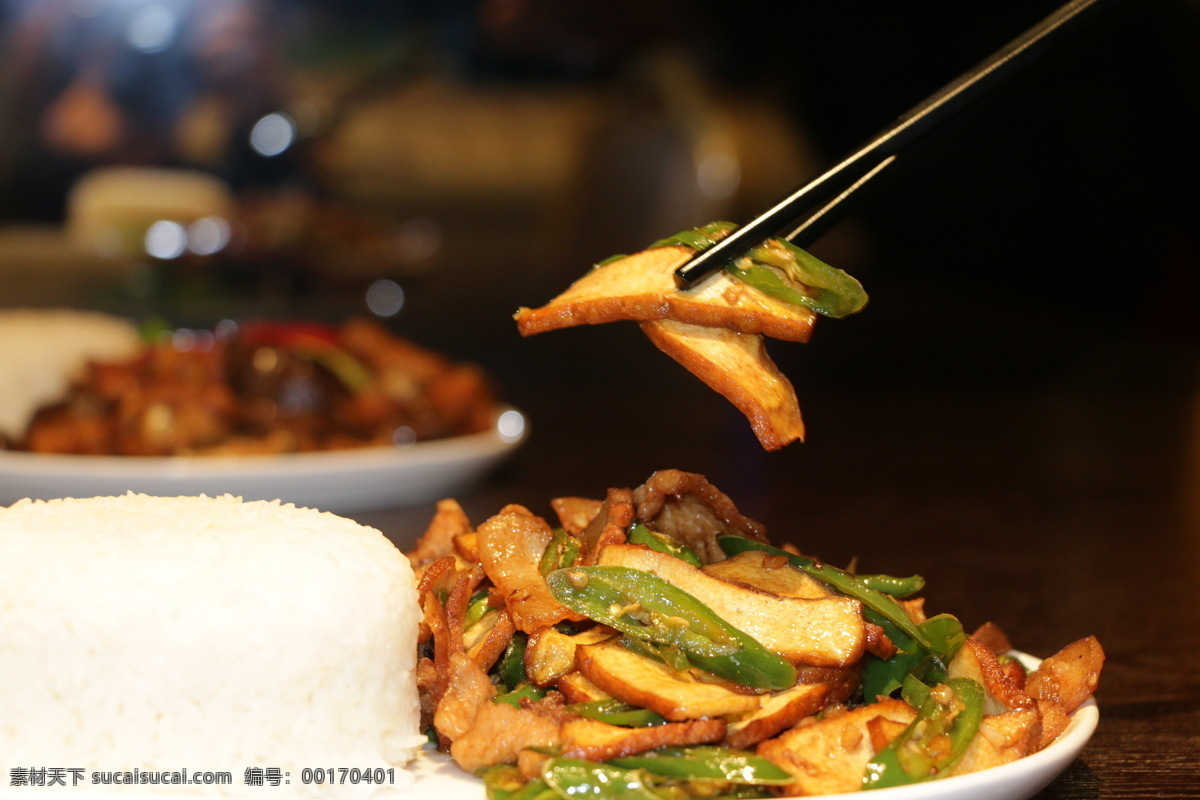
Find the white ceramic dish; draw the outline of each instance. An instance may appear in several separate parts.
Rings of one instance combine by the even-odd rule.
[[[1048,785],[1077,758],[1091,737],[1098,723],[1099,713],[1095,700],[1089,700],[1073,714],[1070,725],[1054,742],[1039,752],[1005,765],[969,774],[908,786],[874,790],[868,793],[841,794],[819,796],[823,800],[1028,800]],[[435,797],[441,800],[487,800],[481,781],[457,768],[448,756],[425,750],[414,767],[416,779],[411,791],[416,797]],[[1031,669],[1040,661],[1022,653],[1014,653]]]
[[[820,795],[821,800],[973,800],[1029,800],[1053,781],[1079,756],[1096,729],[1100,717],[1095,699],[1086,702],[1074,713],[1066,730],[1051,744],[1039,752],[1008,764],[974,773],[908,786],[874,790],[869,793]],[[479,779],[463,771],[446,755],[436,752],[430,744],[408,768],[414,780],[406,785],[325,785],[322,798],[366,798],[370,800],[398,800],[410,798],[436,798],[440,800],[487,800],[486,790]],[[290,775],[289,785],[250,787],[255,798],[293,797],[296,775]],[[178,791],[158,789],[131,795],[149,800],[181,800],[195,795],[186,787],[178,787]],[[66,790],[96,800],[117,800],[128,795],[80,787]],[[241,774],[233,777],[238,796],[249,796]],[[1014,652],[1028,668],[1035,668],[1040,660],[1019,652]]]
[[[1006,765],[970,774],[916,785],[877,790],[867,793],[823,795],[820,800],[963,800],[1028,800],[1048,785],[1076,759],[1094,732],[1100,716],[1094,700],[1090,700],[1073,714],[1072,723],[1057,740],[1042,751]],[[448,756],[426,749],[410,767],[415,780],[407,787],[369,786],[328,787],[330,798],[367,796],[371,800],[398,800],[402,798],[436,798],[440,800],[488,800],[481,781],[458,768]],[[254,787],[254,797],[268,798],[289,796],[289,787]],[[149,800],[179,800],[190,795],[181,787],[179,792],[159,791],[148,795],[136,794]],[[80,796],[105,800],[126,796],[102,792],[96,793],[80,790]],[[242,776],[234,775],[235,781],[240,781]]]
[[[417,505],[445,496],[474,484],[522,443],[528,434],[528,422],[521,412],[508,406],[498,409],[495,427],[483,433],[418,443],[406,447],[376,448],[270,456],[150,457],[65,456],[0,451],[0,506],[28,497],[36,499],[103,496],[133,492],[168,496],[206,494],[211,496],[229,493],[247,500],[279,500],[338,513]]]

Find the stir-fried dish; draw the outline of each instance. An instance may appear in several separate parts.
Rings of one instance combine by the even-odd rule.
[[[65,397],[38,410],[22,438],[4,444],[10,449],[59,454],[150,456],[271,454],[392,445],[480,432],[492,426],[497,397],[490,380],[478,366],[461,363],[395,335],[377,323],[358,318],[337,326],[305,322],[254,321],[219,326],[212,331],[176,330],[148,336],[145,346],[132,359],[90,362]]]
[[[1094,637],[1079,639],[1028,671],[1001,629],[990,622],[969,633],[951,613],[926,613],[921,576],[898,577],[839,569],[790,546],[769,544],[763,524],[740,513],[728,497],[700,475],[664,469],[635,489],[612,488],[601,498],[562,497],[552,500],[553,521],[513,504],[474,526],[456,501],[444,499],[409,557],[417,571],[422,614],[417,673],[423,728],[461,768],[481,777],[492,800],[554,800],[575,795],[641,800],[829,794],[912,784],[987,769],[1033,754],[1054,740],[1096,688],[1105,654]]]
[[[764,337],[807,343],[818,315],[841,317],[860,311],[868,299],[857,280],[783,239],[768,240],[687,290],[676,287],[673,271],[696,252],[710,246],[734,230],[733,224],[718,222],[664,239],[633,255],[613,257],[602,262],[541,308],[520,308],[515,315],[519,332],[525,336],[573,326],[635,320],[655,345],[733,403],[746,416],[763,449],[775,450],[804,437],[804,427],[794,387],[767,354]]]

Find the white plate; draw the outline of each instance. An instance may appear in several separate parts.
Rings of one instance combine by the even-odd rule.
[[[1041,751],[1005,765],[977,772],[914,785],[874,790],[868,793],[821,795],[821,800],[959,800],[1028,800],[1048,785],[1076,759],[1094,732],[1100,716],[1095,700],[1089,700],[1073,713],[1069,726],[1055,741]],[[486,800],[486,794],[481,781],[457,768],[448,756],[425,750],[413,767],[417,778],[411,790],[414,796],[436,798],[440,800]],[[1013,653],[1031,669],[1040,661],[1022,653]]]
[[[157,457],[53,455],[0,451],[0,506],[28,497],[38,499],[119,495],[129,491],[154,495],[232,494],[247,500],[278,500],[339,513],[416,505],[438,499],[475,483],[525,440],[529,425],[521,412],[508,406],[498,409],[495,427],[482,433],[391,448],[364,448],[327,452],[254,456]]]
[[[1042,751],[1005,765],[965,775],[908,786],[874,790],[868,793],[820,795],[821,800],[1028,800],[1048,785],[1077,758],[1096,729],[1100,713],[1094,700],[1089,700],[1074,713],[1066,730]],[[449,757],[427,746],[408,767],[413,779],[411,783],[379,786],[362,785],[325,786],[322,796],[336,800],[358,798],[369,800],[408,800],[412,798],[435,798],[439,800],[488,800],[482,781],[460,769]],[[136,797],[145,800],[181,800],[195,795],[190,789],[140,791],[130,794],[69,788],[63,792],[95,800],[118,800]],[[239,782],[241,776],[235,774],[235,796],[255,796],[266,800],[291,796],[296,791],[294,787],[247,787]],[[1029,667],[1037,666],[1039,660],[1018,652],[1017,656]]]
[[[820,800],[1028,800],[1048,785],[1076,759],[1096,728],[1099,716],[1095,700],[1090,700],[1076,711],[1068,728],[1050,745],[1041,751],[1012,763],[978,772],[915,785],[876,790],[866,793],[823,795]],[[409,767],[415,779],[405,787],[329,787],[328,798],[366,797],[370,800],[406,800],[410,798],[435,798],[439,800],[488,800],[482,781],[458,768],[448,756],[426,749]],[[181,800],[190,794],[183,790],[134,795],[145,800]],[[253,796],[263,799],[287,796],[284,789],[264,786],[253,788]],[[80,796],[100,800],[119,800],[128,794],[80,792]],[[246,787],[238,786],[239,791],[247,792]]]

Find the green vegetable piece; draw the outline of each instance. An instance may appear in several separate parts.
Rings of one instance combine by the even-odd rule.
[[[663,533],[652,530],[643,524],[639,523],[633,526],[627,535],[628,543],[643,545],[659,552],[671,555],[691,565],[699,568],[703,566],[703,562],[690,547]]]
[[[920,707],[916,719],[894,740],[870,761],[863,775],[862,789],[867,790],[898,786],[938,779],[947,775],[961,759],[977,733],[984,713],[984,690],[976,681],[966,678],[954,678],[944,684],[948,692],[935,687]]]
[[[662,662],[678,672],[685,672],[693,666],[687,655],[675,645],[663,644],[626,635],[621,637],[620,642],[621,646],[628,650],[658,661]]]
[[[878,574],[871,575],[858,575],[857,578],[866,586],[880,592],[899,598],[910,596],[922,590],[925,585],[925,579],[919,575],[914,575],[906,577],[900,577]]]
[[[864,696],[890,695],[903,685],[906,675],[911,675],[929,685],[944,681],[948,664],[967,638],[959,620],[952,615],[944,614],[929,618],[918,626],[927,644],[920,644],[893,626],[890,621],[866,612],[867,617],[881,626],[898,649],[898,653],[886,661],[870,656],[863,678]]]
[[[721,221],[715,221],[693,229],[684,230],[672,235],[656,241],[650,245],[650,249],[665,246],[685,246],[697,250],[705,250],[737,228],[736,223]]]
[[[724,267],[730,274],[758,290],[791,304],[804,306],[820,314],[831,317],[843,317],[857,312],[866,305],[867,295],[858,281],[843,271],[832,266],[784,239],[769,239]],[[737,228],[730,222],[714,222],[699,228],[681,232],[653,243],[651,247],[683,245],[699,251],[706,249]]]
[[[752,637],[731,625],[694,597],[656,575],[631,568],[615,566],[592,566],[557,570],[547,577],[547,583],[553,596],[564,606],[593,620],[614,628],[631,637],[678,648],[697,667],[747,686],[766,689],[785,689],[795,684],[796,669],[783,657],[769,650]]]
[[[915,708],[919,708],[927,701],[932,690],[930,686],[919,679],[914,674],[910,673],[904,676],[901,689],[901,696],[904,701]]]
[[[918,626],[929,642],[931,652],[947,665],[965,642],[967,637],[960,620],[953,615],[944,613],[929,618]]]
[[[486,614],[490,607],[488,601],[489,593],[487,589],[480,589],[472,597],[468,605],[464,618],[464,629],[477,622]]]
[[[541,699],[545,696],[545,691],[530,683],[522,683],[508,692],[497,696],[493,698],[493,702],[507,704],[520,709],[522,699],[536,700]]]
[[[869,655],[863,677],[862,689],[863,697],[867,699],[893,695],[910,676],[928,675],[933,676],[943,672],[943,665],[929,657],[910,640],[902,647],[894,638],[892,643],[897,643],[898,651],[892,658],[885,660]]]
[[[562,798],[588,797],[598,800],[662,800],[661,796],[653,791],[647,782],[645,773],[578,759],[560,758],[550,758],[543,767],[542,780]]]
[[[549,786],[544,780],[539,778],[529,782],[527,785],[517,792],[510,796],[508,800],[560,800],[560,796],[557,791]]]
[[[511,800],[514,794],[527,785],[517,766],[509,764],[501,764],[477,770],[476,774],[483,782],[489,800]]]
[[[729,272],[759,290],[785,301],[803,305],[824,316],[839,318],[858,312],[866,305],[867,297],[860,283],[843,271],[826,263],[788,241],[781,239],[769,239],[726,267]]]
[[[546,546],[539,564],[539,568],[543,577],[555,570],[572,565],[577,557],[580,547],[578,540],[563,529],[556,528],[550,541]]]
[[[494,793],[491,787],[485,782],[489,800],[561,800],[558,792],[548,786],[545,781],[540,778],[536,778],[526,783],[522,787],[507,793],[502,789]]]
[[[506,647],[505,651],[498,663],[496,671],[501,687],[509,692],[525,680],[524,655],[528,639],[527,633],[516,632]]]
[[[679,747],[667,746],[633,756],[612,759],[608,763],[627,769],[641,769],[666,778],[692,780],[718,781],[740,784],[767,785],[783,785],[793,782],[796,778],[770,760],[747,751],[715,746],[701,746]]]
[[[624,727],[650,727],[664,724],[667,720],[655,712],[628,704],[614,698],[608,698],[599,700],[570,704],[565,707],[568,712],[581,716]]]

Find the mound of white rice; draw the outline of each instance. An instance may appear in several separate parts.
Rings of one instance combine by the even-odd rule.
[[[334,515],[272,502],[245,502],[231,498],[130,496],[22,502],[0,510],[0,778],[9,787],[15,770],[74,768],[84,777],[71,792],[82,796],[97,773],[189,769],[189,773],[230,771],[232,786],[170,786],[170,794],[213,793],[284,797],[322,794],[321,787],[302,785],[304,768],[391,769],[397,787],[409,780],[403,767],[421,743],[414,675],[417,612],[413,573],[406,558],[378,531]],[[253,785],[267,769],[281,771],[289,786]],[[387,786],[357,786],[366,794]]]
[[[21,437],[37,409],[64,396],[71,382],[89,359],[116,360],[135,354],[141,341],[136,327],[126,320],[102,313],[70,309],[0,309],[0,415],[0,434],[13,438]]]

